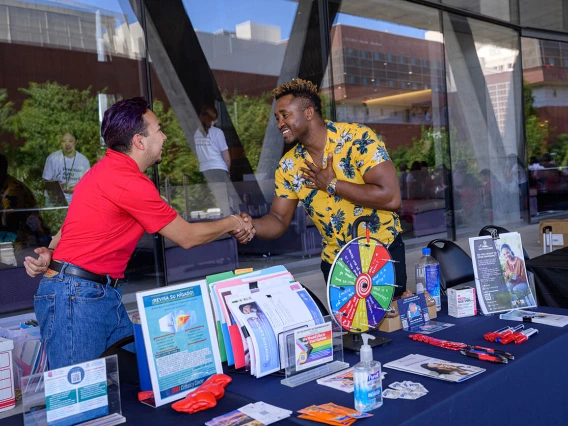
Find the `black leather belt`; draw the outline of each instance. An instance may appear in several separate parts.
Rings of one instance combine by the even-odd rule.
[[[76,266],[68,265],[64,265],[61,263],[54,261],[52,261],[49,266],[49,269],[62,273],[95,282],[105,285],[111,280],[109,284],[111,287],[116,288],[119,286],[119,279],[113,279],[106,275],[101,275],[92,273],[81,268]]]

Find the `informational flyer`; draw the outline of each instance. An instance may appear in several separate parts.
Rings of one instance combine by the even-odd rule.
[[[331,322],[303,329],[299,329],[294,332],[295,351],[295,367],[296,371],[304,370],[333,361],[332,328]]]
[[[498,235],[495,239],[491,236],[477,237],[469,239],[479,305],[484,314],[491,314],[503,312],[518,308],[536,307],[536,302],[528,282],[521,241],[520,234],[515,232]]]
[[[97,359],[89,362],[44,372],[44,386],[45,392],[47,421],[50,426],[64,426],[78,424],[93,419],[109,415],[107,384],[106,359]]]
[[[421,325],[430,320],[424,293],[413,296],[399,299],[397,302],[401,320],[402,326],[405,330]]]
[[[136,293],[137,300],[156,407],[179,399],[200,385],[213,374],[222,373],[218,344],[216,338],[215,324],[207,291],[206,281],[204,280]]]

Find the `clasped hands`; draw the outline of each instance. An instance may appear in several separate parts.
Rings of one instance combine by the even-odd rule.
[[[235,237],[239,243],[244,244],[248,243],[255,237],[256,231],[253,224],[253,220],[251,216],[245,212],[241,212],[239,216],[233,214],[233,217],[237,218],[243,223],[242,227],[229,232],[229,234]]]
[[[306,160],[305,164],[307,168],[301,167],[300,169],[302,172],[301,176],[305,181],[304,183],[305,187],[312,189],[316,189],[327,192],[327,188],[330,183],[336,176],[332,164],[333,155],[330,153],[327,158],[326,164],[324,168],[321,168],[314,163]]]

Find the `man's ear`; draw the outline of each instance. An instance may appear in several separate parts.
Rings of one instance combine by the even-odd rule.
[[[313,119],[314,115],[315,112],[313,107],[309,107],[305,109],[306,118],[309,122],[310,121]]]
[[[139,134],[135,134],[132,139],[132,147],[135,148],[139,150],[144,150],[145,148],[145,144],[143,138],[143,136]]]

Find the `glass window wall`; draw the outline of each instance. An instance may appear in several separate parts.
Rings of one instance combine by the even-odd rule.
[[[5,274],[0,280],[22,290],[10,301],[12,308],[31,307],[37,282],[24,275],[23,261],[37,246],[45,246],[60,228],[73,196],[74,187],[87,170],[104,155],[105,149],[100,136],[101,115],[111,103],[118,99],[142,95],[146,84],[144,75],[144,42],[142,28],[128,4],[117,0],[105,2],[105,8],[101,8],[96,1],[85,1],[79,6],[66,1],[37,2],[0,0],[0,70],[0,182],[2,206],[0,229],[0,272]],[[138,250],[127,270],[127,281],[135,281],[145,274],[154,272],[154,249],[150,239],[145,256]]]
[[[522,37],[525,121],[529,180],[530,214],[537,219],[545,214],[568,209],[568,43]]]
[[[451,147],[453,196],[456,226],[463,230],[474,230],[488,224],[508,224],[510,229],[519,223],[522,215],[526,214],[528,189],[522,122],[522,85],[518,34],[513,30],[451,14],[443,14],[447,69],[447,90]]]
[[[398,171],[403,202],[400,214],[405,238],[417,237],[447,231],[446,211],[450,209],[448,188],[449,144],[446,117],[445,83],[443,42],[438,11],[408,3],[383,1],[342,1],[332,27],[333,87],[324,86],[325,90],[334,93],[337,121],[357,122],[368,126],[381,136]],[[366,52],[365,56],[373,59],[364,59],[360,52]]]

